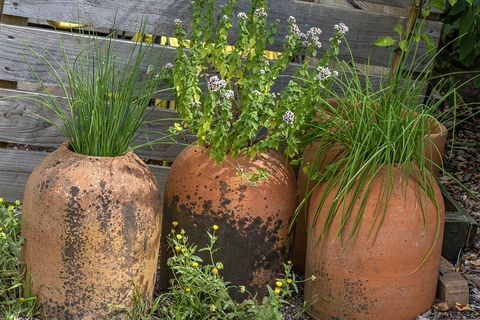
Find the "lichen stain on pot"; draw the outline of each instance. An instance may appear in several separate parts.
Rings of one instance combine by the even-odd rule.
[[[160,238],[162,209],[161,196],[156,180],[145,164],[133,152],[117,158],[106,158],[91,157],[75,154],[64,145],[43,160],[29,178],[25,192],[22,220],[22,236],[26,239],[22,257],[32,278],[32,291],[37,295],[43,317],[50,319],[111,319],[113,310],[111,304],[132,305],[131,292],[135,286],[144,293],[147,300],[152,298]]]
[[[190,242],[195,243],[199,248],[206,246],[208,239],[207,231],[212,232],[212,225],[218,225],[219,229],[215,231],[218,238],[216,245],[219,249],[215,254],[215,262],[222,262],[225,268],[219,272],[226,280],[237,286],[244,285],[252,292],[258,292],[260,297],[266,293],[266,284],[273,285],[275,279],[283,270],[282,264],[287,261],[289,223],[296,206],[296,183],[293,170],[282,162],[281,158],[276,153],[250,162],[246,161],[240,163],[241,166],[249,169],[262,167],[267,169],[271,176],[265,181],[260,181],[255,187],[237,174],[236,168],[229,164],[217,164],[209,157],[208,152],[197,147],[188,147],[179,156],[172,167],[167,181],[165,205],[164,227],[163,234],[169,233],[173,220],[180,222],[178,228],[184,228]],[[240,301],[243,297],[238,292],[232,291],[232,295]],[[162,274],[162,285],[165,286],[168,275]],[[166,257],[162,256],[161,266],[166,263]]]

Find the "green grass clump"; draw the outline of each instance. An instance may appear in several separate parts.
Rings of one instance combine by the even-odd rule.
[[[21,252],[21,248],[23,241],[20,236],[20,223],[18,215],[22,206],[18,200],[13,204],[6,203],[0,197],[0,319],[10,320],[25,319],[30,319],[34,317],[36,313],[36,299],[31,292],[28,283],[25,279],[23,270],[20,259]]]

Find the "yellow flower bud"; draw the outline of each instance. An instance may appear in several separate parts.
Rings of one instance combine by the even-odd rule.
[[[215,224],[214,223],[213,228],[214,230],[218,230],[219,228],[219,226]]]
[[[241,285],[240,287],[239,285],[239,291],[242,293],[244,293],[246,290],[245,286]]]
[[[181,248],[183,249],[181,250],[183,254],[185,254],[189,251],[185,248]]]
[[[281,288],[277,288],[279,287],[275,288],[274,292],[277,294],[280,294],[281,290]]]
[[[210,305],[210,310],[211,312],[215,312],[216,310],[216,306],[214,305]]]
[[[16,208],[14,206],[10,205],[8,208],[9,211],[12,211]]]
[[[190,292],[191,290],[191,289],[187,287],[185,290],[186,292]]]
[[[293,261],[289,260],[288,259],[287,264],[291,265],[293,263],[291,262]]]
[[[175,246],[175,251],[180,252],[181,251],[181,247],[179,246]]]
[[[192,264],[194,267],[198,267],[199,265],[199,263],[195,261],[195,262],[192,263]]]
[[[173,228],[174,227],[178,226],[179,223],[177,221],[173,221],[172,224]]]
[[[276,281],[275,285],[278,287],[282,287],[283,285],[284,284],[280,281]]]
[[[288,284],[290,284],[294,281],[290,278],[289,278],[286,280]]]
[[[16,200],[15,203],[18,207],[21,203],[20,200]]]
[[[176,237],[179,241],[180,240],[184,237],[180,234],[177,234]]]
[[[0,239],[5,239],[6,238],[6,234],[4,232],[0,232]]]
[[[3,198],[0,198],[0,203],[1,203],[5,200]]]
[[[21,297],[19,299],[20,303],[21,302],[25,301],[25,298]]]
[[[180,232],[183,236],[185,234],[185,230],[182,228]]]
[[[214,274],[217,274],[218,272],[218,270],[215,266],[212,270],[213,275]]]

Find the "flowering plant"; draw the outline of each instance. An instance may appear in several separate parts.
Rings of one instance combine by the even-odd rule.
[[[315,106],[324,100],[321,93],[331,86],[335,72],[330,70],[330,62],[338,53],[341,36],[349,30],[344,24],[337,24],[323,57],[318,59],[315,68],[312,63],[322,45],[319,39],[321,29],[313,27],[305,33],[301,32],[293,16],[288,19],[288,32],[278,59],[269,60],[265,53],[276,37],[279,21],[267,23],[267,0],[254,0],[248,13],[240,12],[236,15],[237,33],[236,42],[230,46],[228,41],[233,27],[233,7],[236,1],[229,0],[219,13],[215,10],[216,0],[194,0],[190,34],[188,38],[180,20],[176,20],[176,36],[179,41],[175,66],[171,70],[172,81],[176,91],[177,109],[183,121],[183,126],[196,135],[198,145],[210,148],[211,154],[217,161],[222,161],[227,153],[236,156],[243,154],[253,155],[271,148],[278,149],[282,141],[286,143],[285,155],[292,157],[299,153],[301,141],[299,137],[316,113]],[[288,64],[300,53],[304,60],[292,71]],[[273,89],[284,86],[281,91]]]

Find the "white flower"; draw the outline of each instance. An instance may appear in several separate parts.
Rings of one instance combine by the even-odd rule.
[[[149,65],[147,68],[146,73],[146,75],[150,75],[153,71],[154,67],[153,65]]]
[[[316,79],[320,81],[326,80],[332,74],[331,70],[327,67],[326,67],[321,66],[316,69],[320,72],[315,76],[315,80]]]
[[[261,94],[260,91],[257,90],[253,90],[252,93],[257,96],[259,96]]]
[[[316,47],[319,49],[320,49],[322,45],[320,41],[316,40],[315,39],[315,43],[314,41]]]
[[[182,24],[182,20],[178,19],[175,19],[174,21],[175,25],[179,26],[180,25]]]
[[[296,18],[292,16],[290,16],[287,21],[290,23],[295,24],[296,22]]]
[[[225,100],[226,99],[229,100],[234,98],[234,92],[231,90],[227,90],[227,92],[226,90],[224,94],[223,92],[223,96]]]
[[[242,19],[247,19],[247,14],[246,16],[245,12],[240,12],[237,14],[237,18]]]
[[[221,79],[220,80],[217,76],[213,76],[208,79],[208,87],[212,92],[216,92],[223,88],[225,88],[227,84],[225,80]]]
[[[340,33],[344,34],[348,32],[349,30],[348,25],[347,27],[344,23],[334,24],[334,29]]]
[[[287,110],[283,115],[283,120],[286,124],[291,125],[293,125],[294,124],[295,116],[293,112],[289,110]]]
[[[322,33],[322,30],[317,27],[313,27],[308,31],[307,32],[307,36],[312,39],[317,40],[318,40],[318,36]]]
[[[227,15],[223,15],[222,19],[227,20],[229,19]]]
[[[333,71],[332,74],[334,77],[338,77],[339,74],[338,71]]]
[[[260,72],[260,74],[264,75],[265,74],[265,70],[261,69]]]
[[[267,13],[265,12],[264,8],[260,8],[256,9],[254,13],[255,17],[259,18],[263,17],[267,17]]]
[[[166,69],[171,69],[175,66],[171,63],[166,63],[164,67]]]

